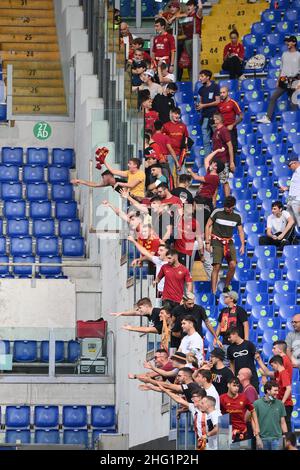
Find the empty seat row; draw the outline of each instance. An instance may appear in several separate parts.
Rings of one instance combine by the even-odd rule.
[[[44,167],[50,165],[49,152],[49,148],[35,148],[31,147],[26,149],[26,161],[28,165],[36,165]],[[24,149],[21,147],[2,147],[1,154],[1,160],[3,164],[11,164],[21,166],[24,164]],[[51,154],[52,154],[51,163],[53,165],[57,165],[64,166],[71,169],[74,165],[74,149],[67,149],[53,148]]]
[[[28,363],[37,361],[45,363],[49,363],[49,341],[43,341],[39,342],[35,340],[15,340],[13,343],[13,361],[16,362]],[[80,358],[80,343],[77,341],[71,340],[66,343],[63,341],[55,341],[55,361],[60,362],[67,361],[65,362],[74,363]],[[1,354],[11,354],[11,343],[7,340],[0,340],[0,348]]]
[[[83,429],[67,429],[62,432],[54,429],[38,429],[33,433],[26,429],[10,429],[5,432],[5,442],[8,444],[14,444],[18,442],[25,444],[31,444],[56,445],[60,444],[71,445],[79,445],[91,448],[94,448],[95,441],[103,434],[108,434],[115,433],[115,430],[102,428],[104,429],[94,429],[90,432]]]
[[[62,246],[60,246],[60,238],[53,236],[44,236],[36,238],[36,243],[34,248],[32,236],[19,236],[8,238],[0,236],[0,254],[5,255],[8,253],[14,256],[31,256],[34,252],[39,256],[58,256],[61,250],[63,256],[84,256],[85,248],[84,239],[79,236],[67,236],[62,239]],[[7,246],[7,241],[9,241],[9,246]]]
[[[32,265],[26,266],[17,265],[10,268],[6,263],[12,262],[15,263],[41,263],[44,265],[35,267],[35,274],[38,278],[42,276],[48,278],[58,278],[64,277],[62,271],[62,266],[51,266],[54,264],[62,264],[62,258],[59,256],[55,256],[51,255],[47,256],[42,256],[36,259],[36,256],[29,255],[15,256],[11,259],[7,256],[2,255],[0,258],[0,278],[11,277],[23,277],[27,278],[32,276]]]
[[[64,201],[73,199],[73,185],[68,183],[59,183],[53,184],[50,188],[47,183],[42,181],[29,183],[25,185],[18,181],[16,182],[10,182],[0,183],[0,191],[1,199],[5,201],[10,200],[19,200],[24,198],[30,201],[39,201],[51,199],[54,201]]]
[[[31,201],[29,204],[29,216],[33,219],[47,219],[52,218],[53,214],[57,219],[76,219],[77,213],[77,203],[74,201],[58,201],[55,203],[50,203],[52,202],[47,200],[43,201],[39,200],[37,201]],[[10,200],[4,202],[3,211],[3,215],[8,219],[26,218],[26,200]],[[55,204],[55,212],[56,213],[52,214],[52,210]]]
[[[5,224],[4,219],[0,219],[0,236],[5,235],[12,237],[19,236],[25,236],[32,235],[37,238],[40,237],[58,236],[63,238],[66,237],[80,237],[80,223],[79,219],[62,219],[56,224],[54,219],[50,218],[38,219],[33,219],[32,222],[27,218],[18,218],[14,219],[8,218]]]
[[[70,179],[70,172],[69,168],[60,165],[53,166],[49,166],[46,170],[44,167],[36,165],[25,165],[23,168],[17,165],[13,164],[0,164],[0,183],[5,182],[17,182],[21,179],[25,183],[29,183],[49,181],[49,183],[55,184],[56,183],[68,183]]]

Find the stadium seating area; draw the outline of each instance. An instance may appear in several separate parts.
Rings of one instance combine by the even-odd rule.
[[[230,182],[232,193],[237,199],[237,208],[242,216],[247,243],[247,252],[238,261],[233,289],[241,294],[240,302],[248,313],[251,327],[250,340],[254,342],[266,361],[271,357],[272,341],[285,338],[288,332],[292,331],[291,318],[298,310],[300,299],[299,277],[300,271],[300,245],[286,246],[281,250],[271,246],[258,246],[259,236],[265,233],[266,219],[271,212],[271,205],[274,200],[285,202],[285,195],[280,190],[279,186],[287,186],[291,173],[284,162],[292,152],[299,155],[300,145],[300,111],[291,111],[289,101],[285,95],[277,103],[273,123],[266,125],[257,123],[256,119],[266,112],[270,95],[276,86],[281,55],[286,48],[283,38],[294,33],[299,38],[300,18],[300,1],[279,2],[279,9],[268,9],[261,14],[261,22],[253,24],[251,33],[243,38],[247,58],[257,53],[263,53],[267,60],[266,70],[268,75],[262,79],[254,77],[242,81],[240,85],[237,80],[222,80],[218,83],[229,88],[231,97],[238,101],[244,113],[244,119],[238,130],[239,151],[236,157],[236,172]],[[195,112],[193,102],[201,84],[197,83],[193,90],[190,82],[178,83],[179,91],[176,96],[177,102],[183,113],[183,120],[189,127],[190,136],[196,141],[187,163],[193,166],[193,171],[201,173],[204,162],[204,155],[199,118]],[[219,306],[214,306],[209,283],[195,282],[195,291],[198,303],[207,309],[212,324],[216,325],[219,312],[224,306],[221,299]],[[293,416],[295,430],[300,428],[299,372],[295,370],[293,386],[294,409]],[[211,335],[207,330],[205,345],[212,349]],[[219,194],[218,206],[224,198]]]
[[[14,262],[19,263],[61,263],[64,257],[83,257],[85,252],[84,240],[81,236],[81,227],[77,212],[77,204],[74,198],[73,187],[70,181],[70,172],[74,165],[74,151],[70,149],[63,149],[55,148],[50,152],[48,148],[15,148],[3,147],[1,152],[0,175],[0,204],[2,215],[0,226],[0,263]],[[1,265],[0,270],[0,277],[4,278],[9,277],[27,278],[32,276],[32,266],[14,266],[12,270],[7,266]],[[47,278],[63,278],[61,266],[41,266],[36,277],[41,276]]]
[[[13,342],[6,340],[0,340],[0,348],[1,354],[13,354],[13,362],[18,363],[49,363],[49,341],[43,341],[39,342],[35,340],[16,340]],[[56,341],[55,348],[55,359],[56,363],[76,363],[80,355],[80,346],[79,342],[72,340],[67,342],[61,341]]]
[[[111,405],[97,405],[93,406],[73,405],[58,406],[56,405],[40,405],[32,406],[22,405],[20,406],[13,406],[1,407],[2,418],[1,421],[2,432],[5,432],[5,443],[15,444],[17,440],[25,444],[33,443],[38,444],[62,444],[83,445],[86,447],[92,448],[99,434],[117,433],[115,407]]]

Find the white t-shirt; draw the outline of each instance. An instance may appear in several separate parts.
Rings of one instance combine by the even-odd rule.
[[[217,426],[219,421],[219,417],[221,416],[221,412],[219,410],[215,410],[210,413],[207,414],[207,429],[209,433],[212,430],[214,426]],[[218,434],[215,435],[208,438],[207,450],[218,450]]]
[[[173,82],[173,83],[175,82],[175,78],[174,74],[168,73],[165,78],[169,79],[170,81],[171,82],[162,84],[163,89],[166,89],[169,83]]]
[[[290,182],[289,195],[289,196],[296,197],[300,202],[300,165],[293,173],[293,175]]]
[[[202,437],[202,429],[201,422],[203,413],[198,409],[193,405],[195,404],[189,404],[189,410],[191,413],[194,421],[195,414],[197,413],[197,427],[198,437]],[[206,432],[207,430],[207,424],[206,426]],[[205,418],[207,419],[206,416]]]
[[[152,262],[155,264],[156,268],[156,277],[157,277],[160,271],[161,267],[165,264],[167,264],[167,261],[163,261],[157,256],[153,256],[152,258]],[[158,282],[157,288],[159,292],[163,292],[165,281],[165,277],[163,277],[159,283]]]
[[[193,353],[195,354],[198,361],[199,366],[203,360],[203,340],[199,333],[195,332],[191,335],[188,335],[184,336],[181,342],[180,347],[180,351],[186,354],[189,353]]]
[[[218,411],[220,410],[220,400],[219,395],[214,385],[212,383],[211,386],[207,389],[205,390],[208,397],[209,396],[214,397],[216,401],[215,409]]]
[[[272,214],[268,216],[267,221],[267,228],[271,229],[271,231],[273,235],[279,232],[283,232],[287,224],[288,220],[291,216],[288,211],[284,210],[283,210],[281,215],[280,217],[276,217],[276,216]]]
[[[282,76],[293,77],[297,76],[300,72],[300,52],[298,51],[292,52],[286,51],[282,54],[281,63],[281,68],[280,75]]]

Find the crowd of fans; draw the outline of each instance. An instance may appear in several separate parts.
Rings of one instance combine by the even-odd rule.
[[[124,330],[148,334],[153,333],[161,335],[161,348],[156,351],[153,362],[145,362],[146,373],[129,374],[129,379],[141,381],[140,389],[149,392],[165,393],[181,406],[176,413],[191,412],[199,449],[217,450],[220,416],[224,413],[231,417],[233,443],[251,439],[253,449],[276,450],[282,447],[282,436],[285,436],[285,447],[292,450],[296,449],[291,426],[293,368],[299,368],[300,314],[293,316],[294,332],[288,334],[286,340],[274,342],[269,364],[265,364],[255,346],[249,339],[249,324],[247,312],[238,304],[239,294],[229,287],[236,271],[237,257],[233,236],[236,230],[240,240],[239,256],[245,255],[245,238],[240,214],[235,210],[236,200],[231,194],[229,182],[236,169],[235,156],[238,150],[237,127],[243,120],[243,114],[238,103],[230,97],[228,88],[219,86],[212,78],[211,70],[201,70],[199,76],[200,87],[195,105],[195,112],[199,112],[205,157],[203,172],[194,173],[186,163],[186,157],[193,144],[174,96],[177,90],[174,66],[176,46],[179,61],[187,53],[189,74],[191,69],[193,31],[201,35],[202,3],[189,0],[186,4],[186,11],[181,11],[179,1],[170,1],[167,11],[155,19],[156,34],[150,54],[143,49],[144,39],[133,37],[125,23],[120,26],[122,41],[127,44],[127,64],[132,73],[132,91],[138,93],[140,109],[144,112],[145,130],[144,162],[134,157],[130,159],[126,170],[112,168],[104,154],[98,161],[107,168],[102,174],[102,183],[73,180],[73,184],[83,184],[93,187],[111,186],[118,192],[123,203],[123,211],[106,200],[102,204],[115,212],[128,226],[128,242],[133,245],[138,255],[132,262],[133,267],[139,267],[148,262],[148,273],[153,274],[156,291],[156,303],[154,307],[149,297],[140,299],[132,311],[111,313],[115,316],[147,317],[148,326],[124,325]],[[286,211],[280,201],[275,201],[267,221],[266,234],[258,240],[261,245],[275,245],[280,247],[293,242],[294,225],[299,225],[300,165],[295,155],[287,162],[293,173],[289,189],[291,198]],[[229,265],[221,293],[225,306],[220,312],[215,330],[211,324],[203,307],[196,304],[193,286],[192,272],[195,260],[202,261],[207,278],[210,282],[215,305],[219,303],[218,287],[223,260]],[[231,78],[243,79],[244,48],[238,40],[238,32],[234,30],[230,33],[231,42],[225,47],[223,69],[229,72]],[[177,18],[186,18],[181,24],[182,39],[175,45],[171,27]],[[210,354],[204,351],[204,328],[211,333]],[[275,101],[284,92],[278,92],[271,100],[266,122],[270,120]],[[223,185],[224,199],[221,206],[216,205],[219,185]],[[263,394],[260,398],[259,379],[257,369],[262,377]],[[191,189],[192,181],[197,186],[195,195]],[[180,66],[178,78],[182,75]]]

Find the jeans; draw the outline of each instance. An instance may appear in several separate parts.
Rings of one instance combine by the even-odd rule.
[[[230,78],[231,79],[239,78],[243,73],[243,62],[236,56],[228,58],[223,62],[222,67],[222,69],[229,72]]]
[[[282,450],[282,438],[278,438],[280,439],[262,439],[263,445],[263,449],[261,450]]]
[[[274,91],[270,99],[269,106],[268,105],[267,115],[270,120],[271,120],[273,115],[276,103],[277,100],[284,94],[288,92],[289,91],[280,87],[277,87]],[[291,109],[294,110],[298,110],[298,106],[293,103],[291,103]]]
[[[205,157],[206,156],[212,151],[211,142],[211,138],[212,132],[209,118],[203,118],[203,121],[201,127],[202,134],[203,140],[203,145],[205,153]]]
[[[287,209],[289,212],[293,217],[298,228],[300,225],[300,201],[297,200],[293,197],[289,197],[288,200],[287,205]]]

